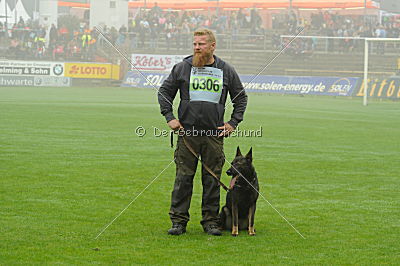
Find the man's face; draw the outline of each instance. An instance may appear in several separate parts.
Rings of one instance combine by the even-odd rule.
[[[204,35],[202,36],[194,36],[193,47],[194,53],[193,62],[193,66],[198,67],[202,67],[209,62],[213,55],[213,53],[215,49],[215,42],[209,42],[208,40],[208,36]]]

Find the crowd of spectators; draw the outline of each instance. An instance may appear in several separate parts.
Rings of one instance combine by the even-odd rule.
[[[179,12],[165,12],[156,5],[148,12],[143,12],[130,21],[127,29],[119,30],[126,34],[116,42],[120,45],[121,41],[129,40],[132,48],[144,48],[147,39],[150,43],[149,48],[154,49],[158,46],[158,42],[164,39],[168,50],[172,47],[179,49],[182,48],[189,48],[191,44],[191,38],[190,34],[197,28],[202,27],[210,28],[218,34],[224,34],[229,33],[235,38],[243,28],[248,29],[251,35],[264,34],[261,17],[255,9],[248,13],[244,13],[242,9],[236,12],[232,12],[228,15],[227,13],[221,12],[217,15],[216,14],[208,16],[201,14],[197,14],[193,11],[183,11],[181,15]]]
[[[91,60],[96,46],[94,45],[97,39],[95,32],[88,29],[87,27],[83,26],[73,30],[68,29],[64,24],[57,28],[54,24],[48,29],[31,20],[25,22],[21,17],[18,23],[14,24],[10,31],[4,31],[4,25],[0,25],[1,41],[8,40],[8,46],[5,51],[6,57],[17,59],[50,59],[55,60],[59,59],[63,60],[68,59],[86,60],[87,61]]]
[[[381,21],[377,21],[375,17],[354,16],[340,14],[326,11],[324,12],[320,11],[311,15],[310,20],[303,17],[298,18],[294,12],[290,12],[282,18],[287,23],[280,23],[276,17],[273,17],[273,29],[283,29],[291,35],[296,35],[302,27],[308,29],[308,34],[316,37],[296,40],[288,47],[287,52],[296,55],[304,54],[308,55],[312,54],[319,41],[318,36],[331,37],[340,37],[343,39],[329,39],[323,40],[326,44],[326,51],[331,52],[337,51],[343,53],[352,52],[357,48],[364,47],[364,43],[356,39],[365,37],[374,38],[400,38],[400,24],[396,19],[387,17]],[[275,47],[279,47],[286,44],[290,38],[284,38],[282,43],[279,33],[275,32],[272,36],[272,42]],[[386,46],[382,43],[377,43],[376,53],[380,54],[384,54]]]
[[[382,21],[378,21],[376,16],[351,15],[340,15],[338,12],[324,11],[319,11],[311,14],[310,18],[306,18],[298,15],[293,11],[283,14],[274,14],[272,17],[272,29],[283,29],[290,34],[294,34],[298,33],[298,29],[303,27],[312,31],[317,36],[348,37],[372,37],[395,38],[399,37],[400,31],[400,22],[394,17],[384,17]],[[378,29],[384,31],[384,33],[376,30]]]
[[[102,32],[113,44],[130,49],[142,48],[151,49],[159,48],[159,42],[164,42],[167,49],[191,48],[191,32],[200,27],[210,28],[218,34],[231,34],[235,40],[241,29],[245,29],[252,35],[264,34],[261,17],[256,10],[246,13],[242,10],[228,14],[223,12],[208,16],[187,11],[180,12],[164,11],[156,5],[149,11],[140,12],[129,20],[129,24],[118,29],[113,27],[103,26]],[[7,54],[10,58],[25,59],[40,59],[44,57],[54,59],[76,59],[89,60],[93,58],[97,41],[104,43],[96,30],[90,29],[83,23],[77,28],[71,29],[63,25],[52,25],[48,30],[32,21],[25,22],[22,18],[9,32],[9,46]],[[0,32],[3,32],[3,38],[5,34],[4,27],[0,24]]]
[[[131,16],[128,25],[117,29],[113,27],[104,26],[101,31],[113,44],[131,51],[138,48],[157,49],[162,41],[167,49],[185,49],[191,47],[191,32],[200,27],[205,27],[213,30],[219,35],[228,35],[232,41],[238,40],[239,35],[246,34],[247,42],[260,36],[264,36],[268,33],[263,27],[263,22],[259,12],[255,9],[248,12],[241,9],[227,13],[223,11],[208,16],[194,11],[165,11],[156,5],[151,9]],[[6,54],[11,58],[22,59],[41,59],[66,60],[70,59],[87,61],[94,59],[97,43],[105,43],[97,31],[89,29],[86,23],[82,23],[77,27],[72,29],[64,25],[52,25],[48,30],[32,21],[25,21],[21,18],[10,31],[8,47]],[[313,13],[309,20],[299,16],[292,11],[280,15],[279,20],[275,13],[272,17],[272,28],[267,36],[272,36],[271,40],[273,47],[279,48],[286,44],[289,39],[280,39],[282,34],[296,35],[301,27],[305,27],[316,36],[343,37],[340,41],[327,40],[327,51],[333,51],[349,52],[362,43],[350,37],[377,37],[384,38],[389,37],[396,38],[400,36],[400,25],[394,20],[386,19],[379,24],[372,20],[364,21],[364,16],[346,16],[326,11]],[[288,47],[287,52],[296,55],[312,55],[319,38],[298,39]],[[6,26],[0,23],[0,40],[5,39],[5,30]],[[384,47],[378,51],[384,54]]]

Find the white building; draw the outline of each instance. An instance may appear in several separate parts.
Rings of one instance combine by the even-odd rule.
[[[128,26],[128,0],[92,0],[90,3],[90,27],[92,28],[96,26],[102,29],[104,25],[110,27],[114,26],[117,30],[123,25]]]
[[[49,29],[53,23],[54,24],[57,25],[58,11],[58,0],[39,0],[39,23]]]

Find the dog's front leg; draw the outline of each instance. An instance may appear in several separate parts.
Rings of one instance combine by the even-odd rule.
[[[254,218],[255,214],[256,206],[254,203],[249,209],[248,220],[248,234],[251,236],[255,236],[254,222]]]
[[[238,227],[239,218],[238,220],[238,207],[234,200],[232,202],[232,236],[238,236],[239,232]]]

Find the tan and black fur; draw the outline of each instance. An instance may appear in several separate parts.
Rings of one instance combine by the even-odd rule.
[[[246,156],[242,155],[239,147],[237,147],[236,156],[232,162],[231,167],[227,170],[227,174],[232,177],[229,190],[226,197],[226,205],[221,209],[220,216],[220,225],[222,229],[231,230],[232,236],[236,236],[239,234],[239,230],[248,230],[248,235],[255,236],[254,221],[256,206],[256,202],[258,198],[259,185],[257,175],[253,165],[252,164],[252,149],[248,152]]]

